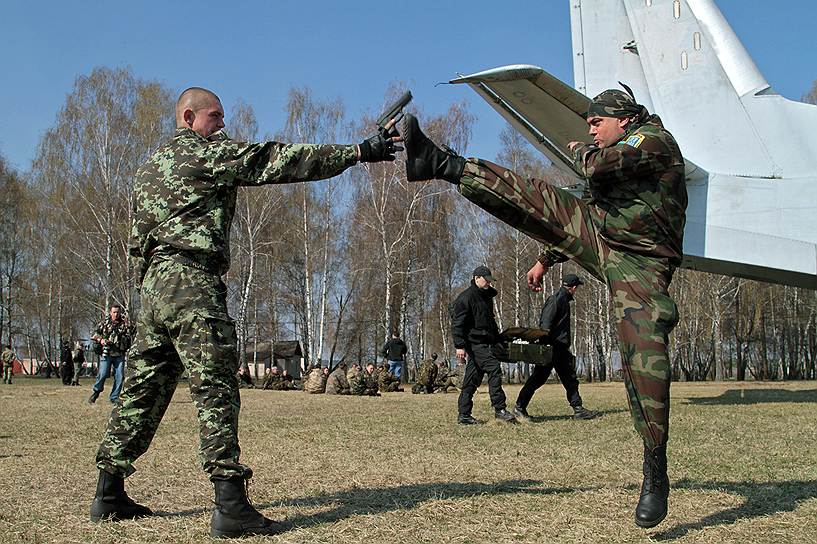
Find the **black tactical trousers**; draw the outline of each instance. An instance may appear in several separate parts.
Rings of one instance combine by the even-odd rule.
[[[471,344],[466,350],[468,361],[465,368],[462,387],[458,401],[459,415],[470,415],[473,407],[473,396],[487,373],[490,400],[494,410],[501,410],[506,408],[506,397],[501,386],[502,380],[502,373],[499,360],[494,356],[491,344]]]
[[[552,363],[545,365],[534,365],[534,369],[521,390],[516,402],[516,406],[526,409],[536,390],[546,383],[554,367],[566,392],[566,396],[570,406],[577,407],[582,405],[582,400],[579,394],[579,386],[573,362],[574,357],[568,348],[554,344]]]

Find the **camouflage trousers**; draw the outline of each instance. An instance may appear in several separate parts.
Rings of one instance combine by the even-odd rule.
[[[99,469],[125,477],[134,472],[133,462],[147,450],[176,389],[177,383],[185,368],[188,372],[190,393],[198,413],[200,428],[200,456],[203,467],[213,481],[238,476],[250,478],[252,470],[239,462],[238,423],[240,404],[237,372],[236,331],[226,309],[226,287],[218,275],[195,268],[168,258],[152,263],[145,276],[141,290],[142,307],[138,317],[136,338],[129,354],[123,391],[111,415],[106,432],[97,454],[97,465]]]
[[[568,193],[541,180],[524,178],[509,170],[489,162],[477,159],[468,159],[460,185],[460,191],[465,197],[503,221],[546,245],[547,249],[562,253],[608,286],[615,316],[628,401],[635,427],[648,447],[654,448],[667,442],[669,429],[670,369],[668,354],[668,337],[678,320],[677,307],[667,292],[674,270],[667,259],[653,258],[615,249],[614,243],[602,237],[597,226],[601,220],[597,209]]]

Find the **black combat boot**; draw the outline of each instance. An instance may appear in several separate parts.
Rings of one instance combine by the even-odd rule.
[[[645,444],[644,451],[643,473],[644,477],[639,501],[635,511],[635,523],[641,528],[650,528],[655,526],[665,519],[668,509],[669,482],[667,471],[666,445],[659,446],[651,451]]]
[[[596,418],[599,414],[599,412],[587,409],[580,405],[573,407],[573,419],[579,419],[588,420]]]
[[[98,522],[104,520],[117,521],[151,516],[153,512],[148,508],[133,501],[126,493],[124,489],[124,478],[100,470],[96,493],[90,509],[90,515],[91,521]]]
[[[284,526],[279,523],[265,517],[252,506],[248,499],[246,489],[246,481],[241,477],[234,477],[227,480],[214,480],[216,506],[211,519],[211,530],[210,535],[215,538],[234,538],[253,535],[273,535],[284,531]]]
[[[508,423],[516,423],[516,418],[512,413],[507,410],[503,408],[503,409],[495,411],[495,419]]]
[[[465,165],[465,158],[439,148],[421,131],[417,119],[411,114],[405,114],[401,133],[404,140],[406,155],[406,171],[408,181],[421,181],[435,179],[441,179],[458,185]]]
[[[482,423],[470,414],[460,414],[458,417],[458,423],[462,425],[476,425]]]
[[[525,421],[530,421],[530,416],[525,408],[518,405],[516,405],[512,411],[512,413],[516,418]]]

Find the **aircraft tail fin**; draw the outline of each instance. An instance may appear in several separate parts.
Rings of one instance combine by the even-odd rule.
[[[817,154],[817,145],[808,134],[808,128],[817,124],[817,107],[788,100],[774,92],[749,55],[713,0],[573,0],[570,5],[574,55],[574,78],[576,89],[591,97],[621,81],[633,88],[637,99],[651,111],[658,113],[679,142],[685,156],[710,172],[769,179],[814,176],[817,170],[813,157]],[[802,142],[802,147],[791,149],[790,141]]]

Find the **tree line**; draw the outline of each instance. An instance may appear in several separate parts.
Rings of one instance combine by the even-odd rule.
[[[260,344],[290,339],[300,340],[307,364],[320,358],[335,363],[372,361],[392,330],[408,343],[410,368],[435,351],[452,358],[448,304],[470,281],[469,273],[477,264],[488,264],[497,278],[496,312],[500,327],[536,325],[544,297],[558,289],[561,274],[574,271],[589,281],[578,291],[574,305],[573,345],[579,371],[589,381],[619,378],[617,345],[607,289],[570,263],[557,266],[547,276],[542,294],[527,289],[525,275],[540,251],[538,244],[471,205],[446,182],[408,183],[400,162],[360,165],[329,181],[241,189],[231,236],[231,269],[226,277],[231,313],[236,321],[243,364],[252,363]],[[17,172],[0,158],[0,337],[20,354],[43,362],[57,360],[59,340],[83,338],[112,302],[119,302],[133,317],[139,310],[138,292],[126,254],[133,207],[133,181],[136,168],[173,132],[175,92],[158,82],[139,79],[129,69],[101,67],[77,78],[52,126],[44,133],[29,171]],[[744,379],[815,379],[817,292],[697,272],[677,270],[671,289],[682,316],[671,342],[672,367],[675,380]],[[235,139],[325,143],[355,142],[372,132],[377,111],[404,89],[394,84],[368,115],[350,119],[341,101],[316,97],[309,88],[291,88],[285,106],[286,122],[263,133],[252,106],[240,100],[228,107],[226,132]],[[568,182],[509,126],[501,134],[501,151],[495,160],[521,174],[563,185]],[[474,118],[460,102],[436,117],[415,112],[433,139],[467,154]],[[525,365],[508,365],[508,378],[521,379],[528,375]],[[804,99],[815,101],[817,84]]]

